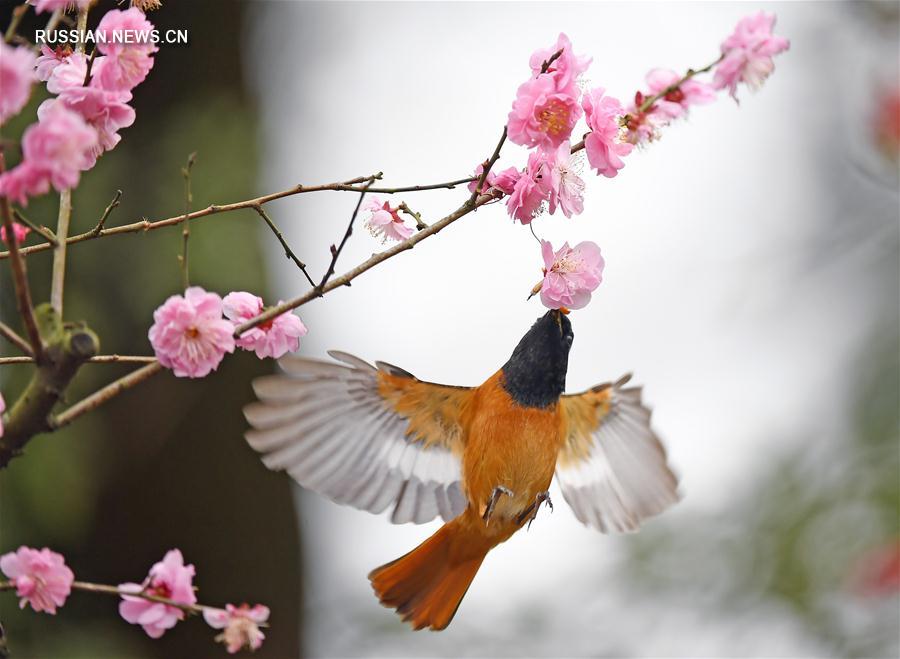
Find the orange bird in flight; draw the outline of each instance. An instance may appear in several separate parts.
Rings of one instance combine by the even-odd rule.
[[[370,572],[369,578],[378,598],[416,628],[444,629],[451,621],[487,553],[534,519],[542,503],[550,504],[548,489],[555,472],[564,497],[580,521],[602,532],[636,530],[642,520],[659,513],[678,500],[677,480],[667,464],[665,449],[650,428],[650,411],[641,404],[641,388],[625,387],[630,375],[574,395],[563,395],[573,331],[567,315],[553,309],[537,320],[517,345],[509,360],[483,384],[474,388],[441,385],[422,381],[400,368],[381,362],[371,365],[351,355],[334,351],[328,353],[341,364],[290,356],[279,360],[285,374],[261,377],[252,384],[259,400],[243,410],[252,427],[245,436],[269,469],[286,470],[299,484],[341,503],[378,514],[392,507],[391,522],[425,523],[440,515],[447,523],[413,551]]]

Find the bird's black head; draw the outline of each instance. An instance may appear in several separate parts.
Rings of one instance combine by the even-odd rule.
[[[504,387],[514,401],[523,406],[544,408],[555,403],[565,390],[568,356],[574,336],[570,322],[566,315],[557,310],[551,310],[538,319],[517,345],[512,355],[502,369],[504,376]]]

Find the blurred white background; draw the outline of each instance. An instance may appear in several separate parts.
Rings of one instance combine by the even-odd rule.
[[[567,387],[572,392],[632,371],[654,410],[654,421],[682,480],[683,502],[635,537],[606,537],[579,525],[555,489],[556,510],[490,554],[447,632],[412,634],[374,600],[366,576],[369,570],[410,550],[438,526],[393,526],[386,520],[298,491],[298,509],[307,562],[307,645],[310,656],[819,656],[837,651],[794,608],[750,590],[721,606],[715,594],[731,577],[720,536],[731,532],[735,551],[752,539],[728,511],[755,508],[747,496],[789,450],[824,451],[849,432],[851,372],[887,299],[896,308],[896,278],[884,276],[884,259],[896,264],[896,171],[872,155],[867,119],[875,87],[896,77],[896,33],[889,21],[886,35],[862,9],[839,4],[631,3],[322,3],[256,2],[245,62],[261,103],[264,174],[259,192],[383,172],[385,186],[431,183],[464,177],[493,150],[518,85],[528,77],[528,55],[567,32],[576,52],[594,57],[586,82],[626,101],[654,66],[683,70],[708,64],[739,18],[761,8],[778,13],[777,33],[791,38],[791,50],[777,59],[775,73],[757,95],[742,88],[740,107],[725,95],[664,132],[663,140],[631,155],[616,180],[597,178],[585,166],[585,212],[579,217],[545,216],[533,224],[538,235],[554,242],[592,240],[600,244],[607,263],[603,283],[587,308],[572,314],[575,336]],[[400,365],[425,380],[475,386],[499,367],[542,308],[525,295],[542,274],[539,248],[527,228],[512,223],[500,204],[482,209],[300,312],[310,330],[302,352],[318,357],[331,347]],[[323,193],[272,203],[270,213],[313,273],[321,273],[357,199],[352,193]],[[698,572],[711,584],[664,594],[624,577],[635,569]],[[460,190],[398,195],[431,223],[459,205],[467,192]],[[272,240],[272,275],[283,299],[302,293],[308,286]],[[360,224],[337,266],[340,274],[382,247]],[[657,531],[675,542],[668,564],[628,562]],[[826,541],[860,549],[884,534],[881,525],[862,523],[857,533]],[[523,166],[527,150],[507,143],[498,167]],[[856,199],[879,206],[881,221],[862,213]],[[855,228],[834,241],[836,221]]]

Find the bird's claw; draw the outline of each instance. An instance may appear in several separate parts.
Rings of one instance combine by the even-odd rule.
[[[505,495],[511,497],[515,494],[509,489],[501,485],[497,485],[493,490],[490,498],[487,504],[483,515],[483,519],[487,525],[489,522],[500,496]]]
[[[526,520],[528,523],[527,529],[530,529],[530,526],[536,517],[541,504],[546,503],[552,513],[553,509],[553,505],[548,491],[540,491],[535,496],[534,502],[517,517],[517,524],[521,526]]]

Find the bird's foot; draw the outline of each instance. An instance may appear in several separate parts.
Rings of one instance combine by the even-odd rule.
[[[553,512],[553,505],[548,491],[540,491],[535,496],[534,502],[517,517],[517,524],[521,526],[523,523],[528,522],[528,530],[536,517],[541,504],[545,502],[550,509]]]
[[[500,497],[504,495],[511,497],[515,494],[509,489],[498,484],[493,490],[484,512],[483,519],[487,525],[489,522],[497,503]]]

